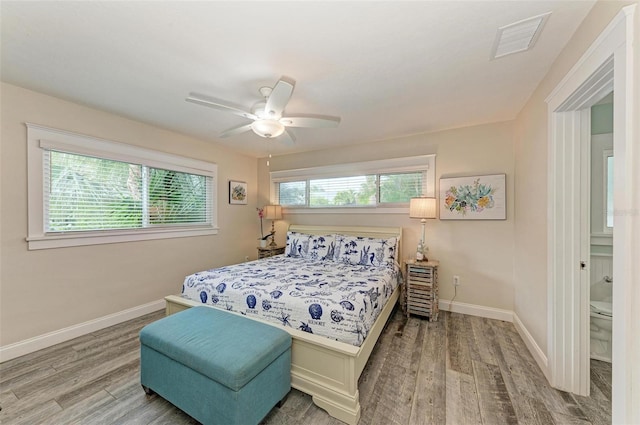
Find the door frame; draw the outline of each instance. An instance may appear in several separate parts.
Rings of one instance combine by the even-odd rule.
[[[639,345],[633,338],[633,323],[640,315],[632,309],[634,302],[640,301],[640,288],[633,290],[640,280],[640,247],[637,241],[640,220],[633,207],[640,202],[632,195],[640,190],[640,183],[634,175],[640,167],[638,148],[633,146],[633,119],[635,115],[633,99],[634,81],[633,29],[635,4],[623,8],[547,98],[549,135],[548,140],[548,358],[550,382],[554,387],[582,395],[589,395],[589,288],[588,281],[589,249],[588,221],[589,215],[588,196],[582,185],[590,141],[590,118],[586,111],[609,92],[614,91],[614,180],[613,311],[613,367],[612,414],[613,424],[639,421],[639,408],[632,405],[633,384],[638,379],[638,366],[631,360]],[[586,268],[581,269],[580,262],[586,262]]]

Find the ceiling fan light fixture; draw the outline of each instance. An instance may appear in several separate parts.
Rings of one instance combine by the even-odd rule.
[[[294,89],[295,81],[288,78],[282,77],[273,88],[267,87],[261,87],[260,92],[264,99],[255,103],[249,112],[242,107],[209,96],[191,92],[186,100],[190,102],[220,110],[226,111],[253,121],[252,123],[243,124],[229,129],[221,133],[219,137],[230,137],[251,130],[257,135],[264,138],[281,138],[278,140],[284,144],[292,145],[295,141],[295,137],[292,131],[286,131],[285,127],[328,128],[337,127],[340,122],[340,117],[316,115],[300,115],[287,117],[283,115]]]
[[[274,138],[279,136],[283,134],[285,127],[279,122],[275,120],[267,119],[260,119],[255,121],[250,125],[255,134],[265,138]]]

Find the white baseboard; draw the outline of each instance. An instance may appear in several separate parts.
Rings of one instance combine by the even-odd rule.
[[[139,317],[165,308],[165,301],[162,299],[99,318],[41,335],[11,344],[0,347],[0,363],[24,355],[64,342],[83,335]]]
[[[493,319],[505,321],[509,322],[513,322],[513,312],[508,310],[494,308],[477,305],[458,302],[452,302],[448,300],[441,300],[439,302],[439,308],[442,310],[458,313]]]
[[[24,355],[70,340],[74,338],[160,310],[165,308],[165,300],[159,300],[86,322],[35,337],[5,346],[0,347],[0,363]],[[516,314],[512,311],[464,303],[440,300],[439,305],[441,310],[505,321],[512,322],[539,366],[548,380],[548,359]]]
[[[442,310],[481,317],[512,322],[514,326],[538,365],[540,367],[548,381],[550,382],[550,375],[548,367],[548,360],[545,354],[540,348],[532,336],[516,314],[512,311],[471,304],[456,302],[452,302],[448,300],[439,300],[439,308]]]
[[[550,377],[550,372],[548,364],[548,359],[544,352],[540,348],[532,336],[518,317],[517,314],[513,313],[513,322],[516,329],[538,365],[543,372],[548,381],[551,382]]]

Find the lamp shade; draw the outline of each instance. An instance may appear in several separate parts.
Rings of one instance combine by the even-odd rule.
[[[410,218],[431,219],[436,218],[436,206],[437,208],[436,198],[430,197],[417,197],[415,198],[411,198],[410,203],[409,212]]]
[[[264,218],[267,219],[274,220],[278,220],[282,219],[282,207],[279,205],[268,205],[264,207]]]
[[[254,121],[251,125],[252,130],[258,135],[265,138],[272,138],[280,136],[284,131],[284,126],[279,122],[275,120],[269,119],[260,119]]]

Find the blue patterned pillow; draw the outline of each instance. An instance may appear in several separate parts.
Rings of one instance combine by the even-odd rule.
[[[334,253],[334,261],[346,263],[354,265],[394,267],[396,263],[396,250],[397,238],[380,239],[382,238],[359,237],[335,234],[336,246]]]
[[[286,257],[303,258],[313,260],[333,260],[335,245],[335,239],[333,234],[329,235],[313,235],[290,231],[287,234],[287,243],[285,253]]]

